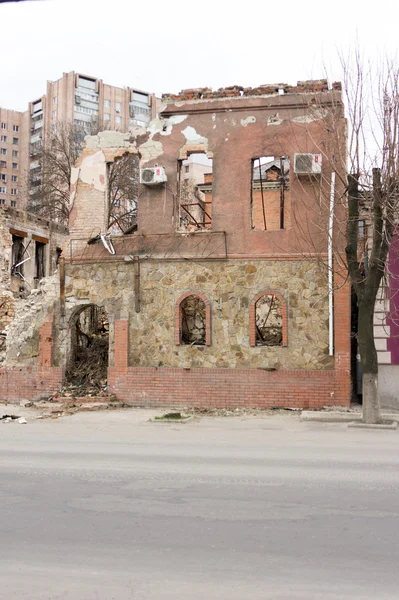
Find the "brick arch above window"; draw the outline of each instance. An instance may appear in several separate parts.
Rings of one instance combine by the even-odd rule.
[[[205,305],[205,345],[211,345],[211,306],[210,302],[205,295],[195,290],[187,292],[180,296],[176,302],[175,309],[175,341],[176,345],[182,345],[182,314],[181,305],[183,301],[187,298],[191,296],[197,297],[203,301]]]
[[[271,295],[277,297],[281,304],[282,330],[282,342],[280,347],[288,347],[288,321],[287,323],[288,316],[287,305],[286,301],[282,295],[274,290],[261,290],[252,300],[250,306],[250,346],[255,348],[256,344],[256,305],[259,299],[265,296]]]

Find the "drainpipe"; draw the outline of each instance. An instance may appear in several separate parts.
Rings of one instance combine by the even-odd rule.
[[[328,282],[329,316],[329,355],[333,357],[334,351],[334,330],[333,307],[333,226],[334,210],[335,188],[335,181],[336,173],[332,172],[331,178],[330,201],[328,232]]]

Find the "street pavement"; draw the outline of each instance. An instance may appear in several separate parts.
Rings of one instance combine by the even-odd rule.
[[[399,431],[351,430],[344,424],[302,423],[296,414],[259,417],[203,418],[182,424],[148,422],[157,411],[122,411],[80,414],[56,420],[28,420],[28,424],[0,423],[0,598],[6,600],[161,600],[356,599],[397,599],[399,595],[397,576],[399,553]]]

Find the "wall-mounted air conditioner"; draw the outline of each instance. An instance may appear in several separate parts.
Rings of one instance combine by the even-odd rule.
[[[294,171],[296,175],[309,175],[311,176],[320,175],[322,170],[322,154],[298,153],[294,153]]]
[[[152,167],[144,168],[140,169],[140,183],[146,185],[150,186],[159,185],[167,181],[167,178],[164,167],[156,167]]]

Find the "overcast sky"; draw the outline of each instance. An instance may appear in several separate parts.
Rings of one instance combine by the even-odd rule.
[[[25,111],[28,102],[45,93],[47,80],[57,80],[64,72],[75,71],[98,77],[111,85],[136,87],[156,93],[177,92],[183,88],[208,86],[215,88],[230,85],[256,86],[260,84],[282,82],[293,84],[298,80],[323,77],[326,66],[332,80],[341,78],[337,51],[346,51],[357,36],[367,56],[397,52],[399,0],[382,0],[376,3],[365,0],[306,1],[288,0],[281,2],[266,0],[239,2],[235,0],[150,0],[38,0],[13,4],[0,4],[1,49],[0,106]]]

